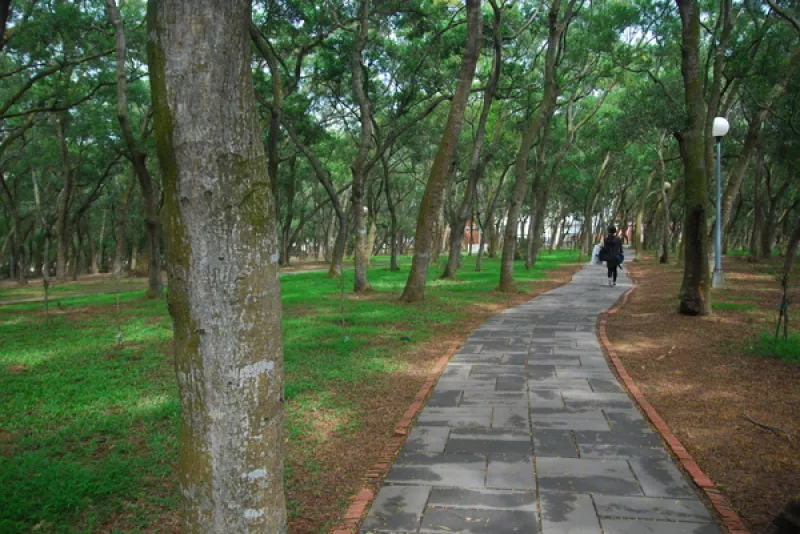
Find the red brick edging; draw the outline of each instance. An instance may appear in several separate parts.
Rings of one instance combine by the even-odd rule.
[[[394,429],[394,437],[390,439],[385,448],[378,457],[377,461],[364,477],[368,480],[378,481],[387,474],[396,456],[403,444],[414,419],[423,407],[427,398],[438,380],[439,376],[459,347],[462,342],[454,342],[442,357],[437,361],[428,378],[418,392],[413,402],[406,411]],[[331,534],[355,534],[364,514],[375,497],[375,491],[370,487],[364,487],[353,499],[341,522]]]
[[[626,304],[631,293],[636,287],[636,282],[628,272],[633,285],[613,308],[601,315],[598,325],[599,338],[608,357],[624,385],[641,409],[647,416],[698,487],[701,488],[712,504],[717,513],[721,516],[723,525],[730,534],[751,534],[737,513],[733,510],[728,500],[717,488],[714,482],[704,473],[655,409],[647,400],[644,395],[627,372],[622,362],[616,353],[607,335],[607,326],[608,316],[616,313]]]

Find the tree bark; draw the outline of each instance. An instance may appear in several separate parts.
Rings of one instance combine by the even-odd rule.
[[[25,264],[25,241],[22,230],[22,219],[17,208],[15,200],[6,182],[4,173],[0,170],[0,182],[11,212],[14,230],[19,238],[15,244],[17,248],[16,256],[18,257],[19,265],[17,272],[18,284],[22,286],[28,285],[27,274],[27,267]]]
[[[370,5],[372,0],[361,0],[358,9],[358,26],[356,32],[356,39],[350,59],[351,75],[351,82],[355,100],[358,104],[361,129],[358,150],[355,158],[351,163],[351,173],[353,178],[352,193],[352,206],[356,230],[355,243],[355,265],[354,288],[355,293],[369,291],[371,287],[367,278],[368,253],[366,247],[367,230],[366,226],[364,194],[367,161],[373,142],[373,127],[371,106],[366,90],[362,55],[368,39]]]
[[[706,166],[704,128],[705,103],[703,97],[701,66],[699,57],[700,35],[700,24],[697,0],[676,0],[680,12],[682,31],[682,73],[684,82],[686,114],[688,123],[686,130],[678,135],[685,175],[684,200],[685,213],[684,232],[684,273],[680,296],[679,313],[686,315],[707,315],[711,312],[708,255],[707,211],[708,207],[708,170]]]
[[[62,113],[58,118],[56,125],[57,135],[59,141],[62,167],[62,188],[58,196],[57,202],[55,232],[57,241],[56,266],[56,278],[59,282],[67,280],[67,269],[68,240],[70,236],[68,230],[68,216],[71,203],[74,178],[74,172],[71,166],[69,152],[66,140],[66,123],[67,117],[66,113]]]
[[[287,532],[283,467],[283,363],[277,229],[273,198],[255,105],[248,26],[252,17],[249,0],[150,0],[148,12],[148,57],[155,116],[156,145],[164,183],[170,311],[175,329],[175,355],[182,410],[179,449],[179,480],[181,488],[183,532],[215,534],[231,532],[281,534]]]
[[[308,160],[318,179],[323,186],[333,206],[339,225],[328,275],[330,277],[337,277],[342,275],[342,263],[344,255],[347,236],[347,217],[339,199],[339,195],[333,185],[329,172],[315,155],[299,137],[290,123],[283,117],[282,122],[291,139]]]
[[[460,266],[461,251],[466,224],[469,219],[476,192],[476,187],[483,175],[487,161],[483,150],[485,139],[487,121],[496,92],[501,71],[502,57],[501,11],[495,2],[491,1],[493,12],[493,60],[491,72],[484,91],[482,107],[476,131],[470,163],[467,174],[467,183],[462,201],[455,217],[451,224],[450,245],[447,265],[441,278],[448,279],[455,278],[457,270]],[[495,131],[495,140],[499,140],[503,120],[498,120],[497,127]]]
[[[561,0],[553,0],[548,17],[549,30],[544,75],[544,90],[542,100],[539,108],[532,118],[529,126],[522,137],[515,161],[515,183],[509,205],[503,243],[500,278],[498,290],[508,292],[515,290],[513,273],[517,234],[517,223],[526,191],[528,170],[527,165],[528,156],[541,130],[547,128],[555,108],[558,91],[555,74],[559,44],[572,16],[572,0],[568,7],[563,21],[558,21],[560,10]]]
[[[391,223],[390,232],[390,271],[398,271],[399,267],[397,263],[398,235],[398,228],[396,206],[393,202],[390,185],[389,159],[382,155],[382,163],[384,183],[384,191],[390,216]]]
[[[161,298],[163,294],[163,284],[161,276],[161,227],[158,211],[158,195],[151,175],[146,165],[146,153],[140,151],[132,130],[129,119],[127,105],[127,80],[125,66],[126,46],[124,26],[119,14],[115,0],[106,0],[110,20],[115,29],[116,45],[117,110],[117,116],[128,152],[128,156],[132,164],[141,188],[145,205],[145,223],[148,241],[148,273],[149,277],[147,294],[147,298]],[[141,119],[146,122],[145,118]]]
[[[120,279],[122,271],[122,264],[125,247],[128,204],[135,184],[136,184],[135,171],[131,168],[128,184],[121,197],[115,227],[115,254],[112,269],[112,278],[116,280]]]
[[[402,297],[407,303],[423,300],[431,253],[434,248],[434,229],[437,216],[443,206],[443,194],[455,156],[455,152],[479,55],[483,23],[481,11],[481,0],[466,0],[467,16],[467,38],[456,88],[438,150],[431,169],[420,206],[416,232],[414,252],[411,269]]]

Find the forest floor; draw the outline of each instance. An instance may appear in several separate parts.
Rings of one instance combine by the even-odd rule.
[[[178,532],[178,493],[175,474],[179,409],[171,352],[172,325],[163,300],[146,300],[143,295],[145,279],[133,279],[122,291],[116,283],[101,293],[96,280],[86,284],[83,295],[69,295],[82,287],[65,284],[47,316],[40,301],[0,305],[0,503],[0,534],[33,531],[44,533]],[[484,259],[484,272],[474,273],[473,258],[465,257],[458,281],[436,280],[441,269],[431,270],[425,302],[411,305],[398,301],[409,271],[407,265],[398,273],[377,266],[368,271],[373,293],[352,295],[353,271],[346,271],[342,283],[323,272],[298,273],[281,279],[284,314],[284,355],[286,378],[286,484],[291,534],[325,533],[337,522],[413,398],[438,358],[489,316],[568,281],[578,267],[574,251],[543,254],[534,270],[525,271],[520,261],[515,266],[520,293],[508,295],[496,292],[500,261]],[[7,300],[8,290],[0,290],[0,300]]]
[[[61,298],[80,296],[95,294],[134,291],[147,288],[148,279],[146,275],[136,275],[123,277],[118,281],[113,280],[111,273],[98,273],[79,276],[77,280],[60,283],[52,282],[49,291],[49,297],[55,303]],[[28,285],[20,286],[17,281],[6,279],[0,280],[0,306],[44,301],[43,284],[43,278],[33,278],[28,280]],[[327,272],[330,264],[324,261],[310,260],[300,261],[295,258],[291,265],[282,267],[279,272],[286,274],[323,271]],[[379,258],[375,266],[388,265],[388,259]],[[344,262],[344,269],[352,268],[352,260]],[[161,278],[166,280],[165,273]]]
[[[773,533],[772,521],[790,499],[800,499],[800,336],[796,322],[792,339],[781,348],[783,360],[772,356],[771,335],[775,328],[780,291],[776,277],[781,261],[748,264],[743,257],[729,256],[725,258],[725,287],[712,292],[713,315],[701,318],[682,316],[676,313],[683,268],[676,265],[657,265],[651,257],[625,266],[638,285],[621,311],[609,317],[608,336],[630,375],[700,466],[730,499],[734,507],[754,534]],[[794,302],[800,297],[799,276],[795,275]]]

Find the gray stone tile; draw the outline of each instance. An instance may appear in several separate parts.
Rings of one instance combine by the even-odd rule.
[[[472,365],[470,378],[488,378],[502,376],[517,376],[522,377],[524,374],[524,365]]]
[[[702,523],[655,521],[626,520],[602,519],[601,524],[605,534],[720,534],[720,528],[712,523]]]
[[[422,515],[431,491],[430,487],[410,486],[391,486],[387,485],[382,487],[372,505],[369,513],[362,525],[362,530],[403,531],[415,531],[419,528]]]
[[[586,379],[574,378],[570,379],[562,378],[549,378],[535,379],[529,378],[529,389],[534,390],[543,390],[547,389],[563,391],[570,391],[592,393],[591,387]],[[587,408],[594,408],[592,405]]]
[[[493,413],[492,423],[491,425],[493,429],[507,429],[528,431],[530,427],[528,416],[528,412],[525,408],[521,407],[516,408],[512,407],[495,407]]]
[[[579,444],[616,445],[642,447],[657,447],[661,446],[661,441],[657,435],[653,433],[640,433],[620,432],[576,431],[575,436]]]
[[[456,356],[464,354],[475,354],[481,352],[482,346],[481,344],[469,341],[468,341],[457,350]]]
[[[712,522],[712,517],[700,499],[686,500],[659,498],[637,497],[625,497],[601,495],[595,495],[594,499],[597,511],[601,518],[622,518],[696,522]]]
[[[446,427],[434,427],[416,426],[409,435],[404,445],[403,449],[407,451],[420,452],[440,453],[444,452],[446,443],[450,433],[450,428]]]
[[[623,393],[624,391],[615,377],[611,378],[590,378],[588,381],[593,391],[604,393]]]
[[[610,429],[604,415],[601,411],[588,411],[590,412],[578,413],[554,414],[531,414],[531,424],[534,429],[552,429],[609,431]]]
[[[643,447],[622,445],[608,445],[579,443],[580,458],[615,459],[620,459],[625,460],[641,458],[647,458],[669,460],[669,457],[663,448]]]
[[[602,408],[606,407],[613,408],[631,408],[633,405],[629,397],[623,393],[604,393],[577,391],[564,391],[563,396],[567,406]]]
[[[596,493],[612,495],[639,495],[643,494],[627,463],[623,461],[587,459],[552,458],[538,458],[536,467],[540,489],[545,490],[560,491],[578,493]]]
[[[525,380],[523,376],[498,376],[496,383],[496,391],[525,391]]]
[[[542,430],[538,429],[533,432],[534,451],[537,458],[547,457],[578,458],[578,451],[571,431],[563,430]]]
[[[527,395],[523,392],[492,392],[476,391],[478,392],[465,391],[462,400],[462,406],[472,406],[493,407],[491,406],[527,407]]]
[[[528,358],[527,353],[510,353],[508,354],[503,354],[500,363],[502,365],[519,365],[521,366],[525,364]]]
[[[528,390],[529,407],[533,408],[564,408],[564,403],[559,390],[553,390]]]
[[[476,509],[492,509],[517,510],[537,513],[536,492],[529,492],[502,490],[447,488],[434,488],[429,498],[428,505],[437,507],[461,509],[465,508]]]
[[[652,428],[638,411],[634,409],[626,410],[621,410],[607,409],[606,412],[612,428],[614,431],[630,433],[652,433]]]
[[[450,363],[470,364],[468,363],[479,364],[486,364],[490,363],[499,364],[502,357],[502,352],[490,353],[485,353],[481,352],[480,354],[462,354],[454,356]]]
[[[441,378],[466,380],[468,379],[474,365],[472,364],[463,364],[451,361],[442,373]]]
[[[640,458],[630,460],[631,467],[645,494],[651,497],[673,497],[678,498],[695,497],[695,494],[681,472],[676,468],[671,459]]]
[[[615,377],[608,368],[590,367],[572,367],[556,366],[556,373],[559,378],[584,378],[589,380],[594,379],[612,379]]]
[[[540,496],[542,519],[542,534],[601,534],[600,524],[594,509],[591,497],[587,495],[550,493],[542,492]]]
[[[386,478],[386,483],[397,483],[428,486],[484,487],[486,461],[484,456],[468,454],[441,454],[435,455],[413,454],[400,454]]]
[[[576,357],[557,357],[549,354],[547,355],[533,355],[528,357],[528,363],[533,366],[542,365],[549,365],[565,367],[566,366],[573,366],[577,367],[581,365],[580,359]]]
[[[448,407],[438,408],[426,407],[417,419],[416,424],[423,426],[447,426],[455,428],[466,427],[481,427],[488,428],[491,424],[491,408],[487,407],[483,408],[479,407]]]
[[[426,407],[457,407],[461,401],[462,391],[456,390],[444,390],[442,391],[433,391],[426,401]]]
[[[446,453],[474,453],[478,454],[497,453],[532,453],[532,445],[529,433],[509,430],[459,430],[452,430],[445,449]]]
[[[472,378],[468,380],[451,379],[443,377],[437,382],[434,391],[494,391],[496,387],[496,378],[492,377],[480,378]]]
[[[610,369],[609,363],[604,356],[600,353],[594,355],[584,355],[580,356],[582,366],[587,367],[593,367]]]
[[[456,510],[444,508],[430,508],[425,512],[419,532],[427,534],[453,534],[454,532],[462,534],[503,534],[538,533],[538,516],[535,512],[516,510],[497,510],[475,509]]]
[[[534,473],[533,464],[530,453],[522,455],[520,454],[490,454],[486,482],[486,487],[503,489],[536,490],[536,484]]]

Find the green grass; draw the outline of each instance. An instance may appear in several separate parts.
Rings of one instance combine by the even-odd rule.
[[[765,333],[760,335],[755,345],[751,347],[751,351],[756,354],[763,357],[777,358],[784,362],[796,365],[800,365],[800,332],[789,333],[789,337],[785,340],[781,337],[775,342],[774,334],[769,334]]]
[[[37,532],[67,533],[92,532],[112,524],[117,532],[158,532],[160,515],[176,509],[179,500],[174,477],[179,406],[170,351],[172,332],[165,301],[145,300],[143,291],[126,291],[122,284],[123,292],[68,296],[84,288],[94,293],[96,285],[67,284],[53,288],[60,308],[53,308],[48,326],[41,302],[0,306],[0,533]],[[338,392],[357,387],[372,377],[403,370],[404,362],[398,355],[466,317],[476,304],[503,302],[507,297],[494,291],[499,275],[499,261],[484,259],[484,273],[473,272],[474,258],[465,257],[459,281],[434,280],[441,269],[431,270],[425,302],[408,306],[397,301],[408,274],[407,261],[401,272],[390,272],[384,267],[371,268],[368,279],[378,293],[363,298],[352,294],[353,271],[345,272],[345,326],[342,330],[340,282],[318,272],[282,276],[282,290],[287,407],[287,480],[300,465],[309,476],[302,484],[314,486],[314,473],[327,469],[322,463],[309,463],[326,438],[317,434],[313,422],[323,412],[338,433],[350,432],[360,427],[363,413]],[[515,274],[521,287],[544,276],[547,271],[577,259],[573,251],[542,255],[535,269],[527,273],[518,261]],[[0,292],[0,301],[16,300],[34,287]],[[295,499],[289,487],[290,515],[301,514],[303,504]],[[124,345],[116,346],[119,332]]]

